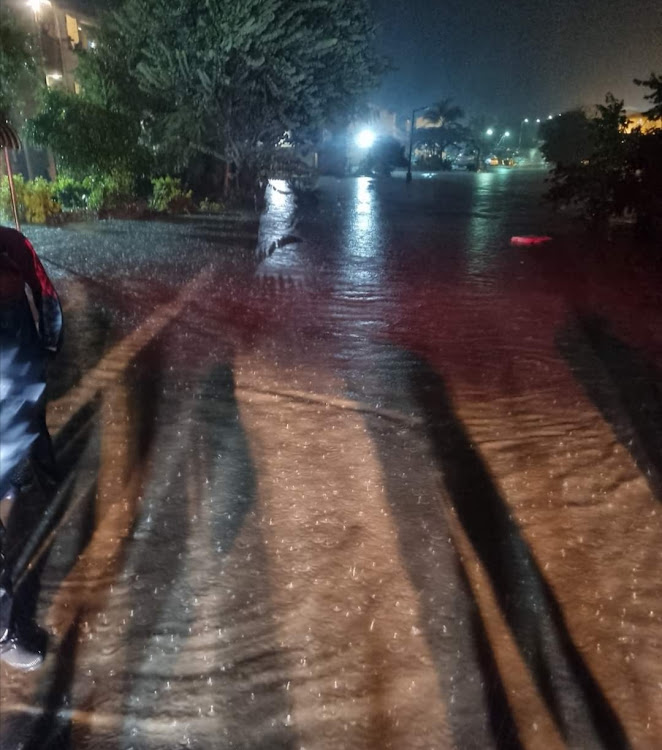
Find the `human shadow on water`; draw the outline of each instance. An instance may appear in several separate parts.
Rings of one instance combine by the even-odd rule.
[[[219,552],[226,553],[230,550],[240,530],[248,511],[255,504],[256,488],[256,477],[246,434],[241,423],[235,392],[234,374],[230,365],[225,364],[213,367],[202,391],[198,416],[204,431],[204,462],[210,483],[216,493],[213,518],[213,537]]]
[[[440,691],[445,704],[446,718],[455,747],[496,748],[500,750],[521,750],[514,718],[469,585],[451,540],[451,533],[447,519],[438,501],[439,477],[428,443],[422,436],[420,428],[403,429],[403,423],[384,415],[383,407],[388,407],[386,414],[414,415],[418,421],[423,416],[410,385],[411,372],[421,367],[421,361],[399,347],[373,343],[364,345],[363,353],[371,362],[370,375],[355,375],[353,368],[345,375],[350,398],[382,405],[364,414],[364,419],[378,453],[389,507],[397,530],[400,555],[410,580],[419,595],[421,627],[436,668]]]
[[[195,724],[181,740],[201,747],[213,740],[227,747],[284,750],[294,746],[291,731],[282,720],[291,711],[285,704],[280,677],[283,673],[268,606],[268,584],[260,541],[253,527],[247,536],[248,562],[238,566],[236,541],[256,501],[256,479],[247,438],[240,419],[230,355],[202,373],[164,380],[161,401],[155,417],[156,435],[152,454],[153,476],[146,490],[142,513],[135,528],[133,550],[127,561],[131,613],[130,626],[122,644],[127,656],[118,714],[129,717],[119,747],[162,748],[158,730],[146,731],[145,721],[169,726],[175,716]],[[249,649],[255,629],[257,654]]]
[[[91,279],[83,279],[75,284],[73,291],[69,290],[73,298],[83,298],[83,303],[78,305],[72,302],[67,305],[65,299],[64,330],[62,348],[55,359],[48,367],[48,379],[46,392],[49,401],[54,401],[62,397],[79,383],[85,372],[96,366],[108,349],[117,333],[114,329],[111,312],[103,301],[109,294],[108,286]]]
[[[534,681],[561,732],[572,747],[602,747],[615,750],[629,747],[629,743],[619,719],[595,680],[574,643],[554,594],[541,572],[506,503],[499,493],[487,468],[455,412],[443,379],[424,360],[411,370],[411,389],[424,415],[426,431],[457,517],[490,579],[496,599]]]
[[[641,353],[613,334],[605,320],[593,315],[577,314],[556,336],[556,346],[586,393],[612,428],[619,442],[629,451],[657,499],[662,501],[662,372]]]
[[[202,440],[200,468],[210,502],[210,554],[217,557],[210,567],[210,572],[217,580],[213,582],[216,625],[226,632],[225,645],[217,655],[225,653],[229,663],[225,669],[217,662],[213,666],[214,679],[219,685],[217,696],[219,704],[226,703],[221,712],[224,736],[228,747],[289,750],[299,746],[294,731],[286,725],[286,717],[292,710],[282,686],[287,682],[287,663],[279,649],[270,601],[271,596],[267,557],[263,538],[254,514],[257,497],[257,475],[247,435],[242,423],[235,391],[235,380],[231,354],[227,361],[215,364],[206,377],[197,414]]]

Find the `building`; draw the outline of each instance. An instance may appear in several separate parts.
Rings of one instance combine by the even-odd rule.
[[[83,12],[75,1],[29,0],[3,0],[3,7],[13,13],[17,20],[35,39],[37,61],[40,66],[46,85],[50,87],[61,87],[69,91],[78,93],[79,88],[74,75],[78,63],[77,50],[93,48],[95,43],[95,23],[93,18]],[[14,170],[28,178],[47,175],[53,180],[56,175],[55,163],[51,153],[23,144],[22,151],[10,153]]]
[[[95,19],[82,11],[80,6],[73,0],[5,0],[5,7],[13,12],[21,24],[35,36],[37,47],[37,52],[46,84],[50,86],[61,86],[71,91],[77,91],[75,76],[77,61],[76,50],[94,48],[95,26]]]

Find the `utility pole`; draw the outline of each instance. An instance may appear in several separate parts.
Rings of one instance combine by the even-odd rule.
[[[416,108],[412,111],[412,115],[410,131],[410,143],[408,165],[408,169],[406,177],[406,183],[410,183],[412,180],[412,162],[413,148],[414,132],[417,112],[428,110],[431,105],[427,105],[427,106]]]

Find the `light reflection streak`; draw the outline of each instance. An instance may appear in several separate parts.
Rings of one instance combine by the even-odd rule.
[[[499,236],[498,225],[502,223],[501,219],[493,214],[492,209],[499,190],[495,185],[496,180],[502,181],[505,173],[489,172],[477,172],[474,176],[472,196],[471,218],[468,223],[466,257],[466,266],[468,275],[474,277],[480,276],[486,273],[495,257],[494,238]]]

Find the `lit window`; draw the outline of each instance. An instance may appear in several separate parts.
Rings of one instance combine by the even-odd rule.
[[[67,14],[65,16],[67,34],[71,41],[73,45],[79,44],[80,40],[79,27],[77,19]]]

